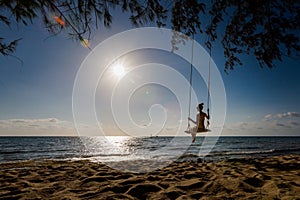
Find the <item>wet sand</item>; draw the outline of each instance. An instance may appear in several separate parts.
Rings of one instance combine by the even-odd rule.
[[[146,173],[132,173],[119,171],[102,164],[85,161],[33,161],[2,163],[0,165],[0,199],[6,199],[10,198],[17,199],[294,199],[300,199],[300,155],[288,155],[265,158],[247,159],[238,159],[214,162],[173,162],[168,166],[158,170]],[[139,163],[130,162],[131,166]],[[122,164],[126,165],[126,161]]]

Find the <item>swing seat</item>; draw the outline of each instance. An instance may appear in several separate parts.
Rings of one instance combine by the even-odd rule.
[[[198,131],[196,132],[191,129],[186,129],[188,130],[184,131],[185,133],[190,134],[191,134],[192,138],[192,142],[194,143],[196,139],[196,135],[197,133],[201,133],[210,132],[210,130],[209,129],[205,129],[201,131]]]
[[[183,131],[188,134],[195,133],[193,134],[202,133],[209,132],[212,130],[208,129],[205,129],[200,131],[196,131],[196,132],[190,129]]]

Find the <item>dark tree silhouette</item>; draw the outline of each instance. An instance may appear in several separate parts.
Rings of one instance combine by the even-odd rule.
[[[238,54],[247,54],[254,55],[261,67],[266,66],[270,68],[274,66],[274,61],[279,60],[281,61],[283,56],[299,56],[300,46],[299,38],[300,34],[300,0],[294,0],[192,0],[160,0],[57,0],[0,0],[0,23],[9,27],[16,24],[22,24],[26,26],[36,18],[42,18],[45,26],[51,34],[58,34],[62,31],[66,31],[70,36],[83,42],[87,42],[90,37],[92,31],[101,23],[106,27],[110,27],[113,21],[112,10],[118,8],[130,14],[129,19],[133,25],[139,27],[149,23],[155,23],[159,27],[163,27],[170,23],[173,30],[179,31],[189,36],[200,34],[207,35],[206,47],[211,48],[214,42],[221,42],[224,50],[224,55],[226,60],[225,67],[225,71],[232,69],[237,65],[243,65]],[[12,41],[6,41],[5,38],[0,37],[0,53],[4,56],[12,55],[17,46],[19,39]]]

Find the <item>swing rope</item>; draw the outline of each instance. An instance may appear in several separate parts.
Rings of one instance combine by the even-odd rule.
[[[189,110],[188,116],[190,119],[191,109],[191,100],[192,84],[193,67],[193,63],[194,47],[194,35],[193,33],[192,42],[192,52],[191,56],[190,69],[190,74],[189,81],[190,85],[189,90],[189,107],[188,111]],[[188,125],[187,130],[190,130],[190,122],[188,119]]]
[[[208,75],[207,86],[208,90],[207,97],[207,107],[209,110],[210,102],[210,83],[211,79],[210,81],[211,71],[211,63],[212,51],[212,47],[210,43],[209,50],[209,55],[208,70]],[[208,129],[210,124],[209,118],[207,121],[206,129]]]
[[[192,44],[192,50],[190,66],[190,74],[189,81],[190,85],[189,90],[189,105],[188,109],[189,111],[188,116],[190,119],[191,109],[191,97],[192,89],[193,65],[194,47],[194,35],[193,33]],[[212,49],[210,41],[209,43],[209,53],[208,70],[207,87],[208,91],[207,96],[207,106],[208,110],[210,106],[210,88],[211,82],[210,78],[211,74],[211,61]],[[208,129],[210,124],[209,120],[207,120],[206,130],[207,129]],[[187,130],[190,130],[190,122],[188,119],[188,125]]]
[[[209,53],[208,70],[208,75],[207,86],[208,90],[207,99],[207,107],[209,111],[210,103],[210,89],[211,83],[210,85],[211,81],[210,79],[211,77],[211,68],[212,52],[212,47],[211,40],[212,42],[211,36],[208,36],[207,40],[207,44],[206,42],[208,49],[209,47]],[[206,129],[208,129],[210,125],[210,122],[208,118],[207,122]],[[212,15],[210,18],[210,24],[212,21]],[[213,4],[213,0],[211,0],[212,5]]]

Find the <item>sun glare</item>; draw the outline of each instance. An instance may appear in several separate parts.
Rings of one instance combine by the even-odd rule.
[[[117,64],[113,66],[113,73],[116,77],[121,78],[126,74],[124,66],[121,64]]]

